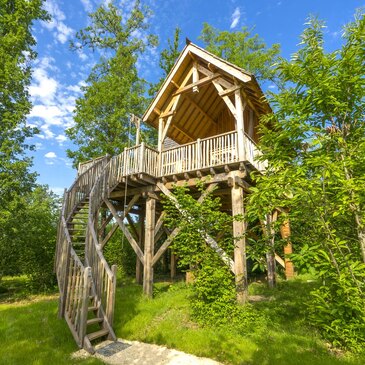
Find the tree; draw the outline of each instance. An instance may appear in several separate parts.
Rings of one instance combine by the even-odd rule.
[[[162,75],[159,81],[149,89],[149,93],[152,97],[156,94],[165,79],[174,65],[180,53],[179,48],[181,29],[177,26],[174,33],[173,42],[169,37],[168,42],[168,47],[161,51],[160,56],[159,65],[162,71]]]
[[[147,31],[150,12],[148,8],[141,6],[140,1],[136,0],[129,16],[124,17],[113,1],[99,7],[95,12],[90,14],[91,25],[78,32],[76,36],[78,42],[70,44],[73,49],[81,49],[86,47],[94,51],[97,50],[102,53],[102,57],[92,70],[87,80],[87,86],[82,88],[84,95],[76,101],[75,119],[75,125],[65,132],[78,147],[77,151],[67,151],[69,157],[73,159],[75,165],[81,161],[107,154],[115,155],[121,153],[132,137],[129,127],[130,114],[141,115],[146,106],[146,82],[139,77],[136,64],[139,56],[143,54],[147,46],[155,46],[157,41],[155,36],[148,34],[145,38],[140,35]],[[147,128],[144,132],[147,139],[149,135]]]
[[[277,207],[286,207],[293,227],[293,239],[298,250],[292,258],[299,268],[303,266],[311,267],[322,281],[321,287],[312,293],[312,300],[308,305],[311,320],[334,345],[360,350],[365,331],[365,257],[364,253],[365,213],[365,193],[363,188],[365,181],[365,54],[364,49],[365,19],[363,14],[358,13],[354,21],[346,26],[343,33],[344,43],[340,50],[328,53],[324,51],[323,31],[324,23],[312,17],[301,37],[301,47],[290,61],[280,60],[276,69],[286,86],[277,95],[272,94],[270,100],[276,111],[262,120],[261,128],[262,136],[260,145],[269,166],[264,175],[255,177],[257,184],[248,200],[248,211],[253,220],[258,214],[262,219]]]
[[[13,221],[16,213],[24,208],[24,203],[22,196],[30,192],[35,182],[36,174],[29,171],[32,161],[25,153],[33,148],[25,140],[37,131],[26,126],[26,117],[32,107],[29,99],[28,88],[31,78],[31,62],[37,56],[33,48],[36,43],[31,31],[35,20],[48,20],[47,14],[42,8],[43,0],[0,0],[0,121],[1,125],[0,132],[0,259],[0,279],[5,270],[11,271],[12,255],[6,256],[11,251],[14,244],[12,237],[14,230],[19,229],[20,222]]]
[[[217,29],[205,22],[200,37],[205,44],[205,48],[210,52],[254,74],[258,80],[262,82],[267,81],[273,82],[280,86],[280,81],[277,74],[272,66],[276,61],[280,52],[280,47],[277,43],[268,49],[265,44],[257,34],[251,36],[251,30],[244,26],[241,31],[230,32]]]
[[[26,117],[30,111],[31,107],[28,90],[31,78],[31,62],[37,56],[33,49],[35,40],[30,31],[35,20],[47,20],[46,12],[42,8],[43,0],[28,1],[24,0],[0,0],[0,125],[0,207],[6,207],[13,196],[29,188],[34,181],[35,174],[30,174],[28,169],[31,165],[31,159],[25,156],[25,152],[33,147],[26,144],[26,138],[31,136],[37,131],[26,126]]]

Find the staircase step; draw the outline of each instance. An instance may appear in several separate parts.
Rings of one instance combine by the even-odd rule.
[[[89,339],[91,341],[104,336],[108,334],[109,334],[109,330],[105,329],[101,329],[103,330],[99,330],[99,331],[88,334],[87,336]]]
[[[98,323],[102,323],[104,319],[102,318],[95,318],[87,320],[87,325],[90,325]]]

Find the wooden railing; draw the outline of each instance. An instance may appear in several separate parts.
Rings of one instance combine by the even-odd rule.
[[[154,177],[158,177],[171,175],[230,164],[242,161],[246,161],[250,163],[257,169],[261,171],[265,171],[266,163],[257,161],[256,157],[261,155],[261,153],[252,139],[247,135],[245,135],[243,146],[238,146],[238,133],[234,131],[203,139],[198,139],[197,141],[175,147],[164,151],[159,155],[158,151],[147,146],[143,143],[137,146],[126,149],[119,155],[112,158],[109,164],[109,174],[108,179],[110,188],[117,185],[123,178],[133,174],[145,173]]]
[[[244,143],[244,150],[245,160],[249,162],[258,170],[262,172],[267,168],[267,161],[258,161],[257,158],[262,156],[262,153],[258,148],[255,142],[246,134],[245,136]]]
[[[79,177],[82,174],[91,167],[100,161],[100,160],[105,158],[105,156],[100,156],[102,157],[97,157],[97,158],[82,162],[78,164],[78,166],[77,173]]]
[[[78,177],[73,184],[68,190],[64,199],[64,208],[65,206],[64,216],[67,221],[72,214],[75,208],[89,195],[92,188],[96,180],[103,170],[109,159],[108,155],[103,157],[104,158],[100,158],[93,164],[91,164],[89,168],[80,175]]]
[[[59,316],[65,318],[78,346],[83,347],[86,330],[89,298],[90,294],[97,295],[99,312],[107,319],[106,325],[112,326],[113,314],[116,285],[116,265],[110,269],[98,245],[94,225],[98,210],[102,203],[103,194],[108,192],[109,157],[106,156],[91,164],[88,169],[78,176],[75,182],[67,192],[65,192],[57,237],[55,268],[60,292]],[[80,203],[84,201],[89,197],[89,223],[86,229],[85,256],[85,266],[81,261],[72,247],[72,241],[68,229],[68,223],[72,221],[72,217]],[[111,334],[113,328],[109,327]]]
[[[222,165],[229,164],[239,161],[238,157],[237,136],[237,132],[230,132],[223,134],[203,139],[199,139],[195,142],[179,146],[162,152],[161,162],[162,161],[160,174],[163,176],[181,173]]]
[[[89,294],[91,282],[90,270],[89,266],[85,268],[72,247],[71,239],[69,235],[64,217],[61,217],[59,225],[56,261],[56,271],[60,293],[59,304],[59,317],[64,317],[68,324],[72,334],[78,346],[82,347],[84,338],[86,333],[86,326]]]
[[[131,175],[140,173],[144,173],[152,176],[156,176],[157,174],[158,151],[142,143],[136,147],[127,148],[120,154],[112,158],[112,162],[110,165],[110,171],[113,172],[113,176],[116,176],[117,181],[121,181],[123,177]],[[110,186],[113,186],[113,178],[111,173],[110,176]]]
[[[117,268],[114,264],[110,270],[110,268],[102,253],[95,229],[95,219],[97,219],[98,210],[102,204],[104,198],[108,197],[109,189],[109,183],[110,167],[114,167],[113,158],[105,167],[102,174],[97,179],[91,191],[89,199],[89,217],[86,235],[85,259],[88,266],[90,266],[93,279],[93,288],[101,305],[98,307],[105,309],[105,313],[102,313],[105,315],[110,326],[112,326],[114,309],[116,286],[116,272]]]

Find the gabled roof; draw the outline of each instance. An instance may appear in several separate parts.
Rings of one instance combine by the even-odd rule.
[[[185,46],[175,64],[166,78],[157,94],[143,116],[143,121],[157,128],[160,115],[166,108],[183,81],[188,75],[194,64],[200,65],[199,73],[201,77],[208,79],[207,74],[203,74],[205,70],[215,75],[219,74],[220,79],[234,85],[239,85],[250,106],[258,116],[270,112],[271,110],[254,76],[250,73],[237,66],[218,57],[194,44],[190,43]],[[201,115],[205,115],[206,119],[215,120],[221,109],[226,107],[222,99],[212,84],[200,84],[202,91],[198,93],[194,93],[190,98],[190,107],[199,109]],[[186,110],[179,111],[180,115],[189,112],[189,107],[188,103],[180,103],[178,109],[182,107]],[[172,130],[167,135],[176,140]],[[191,139],[194,139],[194,135],[190,135]],[[212,80],[215,76],[211,76]]]

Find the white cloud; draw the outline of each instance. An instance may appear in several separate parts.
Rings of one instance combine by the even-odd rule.
[[[51,159],[57,158],[57,156],[55,152],[49,152],[45,154],[44,157]]]
[[[41,66],[42,67],[36,68],[33,74],[33,82],[29,89],[31,97],[36,98],[40,98],[44,101],[50,101],[53,99],[56,92],[58,88],[58,82],[53,78],[48,76],[46,68]]]
[[[56,39],[63,44],[65,43],[74,31],[74,30],[66,25],[63,21],[66,20],[66,16],[60,9],[55,1],[56,0],[47,0],[44,7],[51,16],[51,21],[47,22],[42,22],[43,26],[49,30],[53,31],[53,34]]]
[[[241,16],[241,12],[239,7],[237,7],[234,11],[231,17],[232,21],[230,27],[231,30],[237,26]]]
[[[67,26],[64,23],[60,22],[57,28],[58,34],[57,32],[56,38],[63,44],[65,43],[72,34],[74,32],[73,29]]]
[[[90,0],[81,0],[81,2],[85,10],[85,11],[90,12],[93,10],[93,6]]]
[[[68,139],[67,138],[64,134],[61,134],[59,135],[55,138],[62,146],[63,142],[64,142]]]

